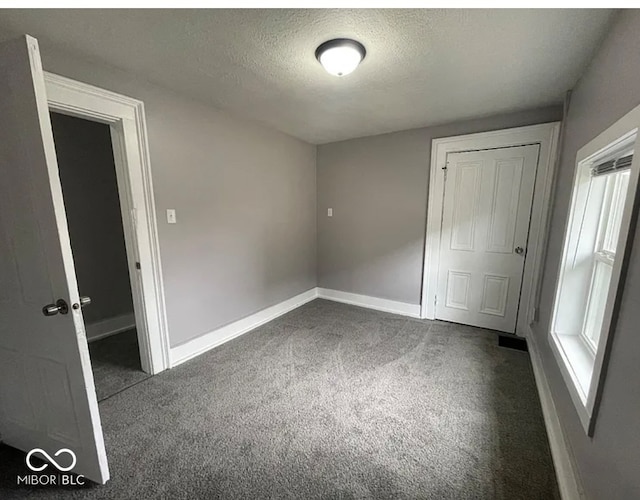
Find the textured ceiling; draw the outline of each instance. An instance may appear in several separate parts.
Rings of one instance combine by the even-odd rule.
[[[242,117],[251,118],[312,143],[322,143],[559,103],[565,91],[574,85],[608,27],[613,11],[599,10],[284,10],[0,10],[0,30],[32,34],[63,49],[139,74],[153,82],[205,101]],[[318,44],[334,37],[352,37],[365,44],[368,55],[360,67],[350,75],[340,79],[327,74],[313,57]]]

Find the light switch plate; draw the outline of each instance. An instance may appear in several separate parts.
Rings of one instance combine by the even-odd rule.
[[[175,209],[167,209],[167,223],[171,224],[175,224],[176,222],[176,213]]]
[[[333,210],[332,208],[328,208],[328,209],[327,213],[328,217],[332,217],[333,215]]]

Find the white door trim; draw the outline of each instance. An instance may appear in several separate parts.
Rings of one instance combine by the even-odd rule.
[[[155,374],[169,368],[169,345],[155,206],[149,157],[144,106],[144,102],[53,74],[45,72],[45,78],[48,104],[51,111],[104,123],[110,125],[122,215],[126,248],[140,350],[141,364],[145,372]],[[140,270],[135,266],[140,262]]]
[[[525,336],[526,326],[534,319],[536,291],[538,287],[548,224],[548,220],[560,126],[560,121],[542,124],[467,135],[433,139],[432,146],[429,187],[421,301],[421,318],[435,319],[435,303],[439,262],[439,252],[444,190],[444,171],[447,155],[454,152],[470,151],[536,144],[540,144],[540,150],[535,184],[527,250],[516,330],[517,335]]]

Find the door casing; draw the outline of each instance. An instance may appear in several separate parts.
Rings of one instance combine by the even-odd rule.
[[[45,71],[46,94],[50,111],[107,124],[110,128],[129,270],[142,368],[146,373],[155,374],[169,368],[169,345],[164,291],[159,246],[155,205],[150,164],[143,102]]]
[[[542,124],[466,135],[434,139],[432,145],[423,272],[421,299],[421,317],[427,319],[435,319],[435,307],[439,261],[439,254],[445,182],[444,169],[448,153],[491,149],[538,144],[540,148],[534,191],[529,232],[527,254],[525,262],[518,316],[516,323],[516,335],[525,336],[528,326],[534,319],[536,311],[536,302],[547,234],[560,128],[560,122],[551,122]]]

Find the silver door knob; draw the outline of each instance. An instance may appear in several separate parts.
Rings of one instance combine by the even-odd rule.
[[[72,307],[75,311],[76,310],[87,305],[91,304],[91,298],[87,296],[81,296],[79,299],[79,303],[74,303]]]
[[[524,252],[524,248],[519,246],[515,248],[515,253],[519,255],[522,255]]]
[[[43,307],[42,311],[45,316],[53,316],[59,313],[62,314],[67,314],[69,311],[68,304],[62,299],[58,299],[55,304],[49,304]]]

